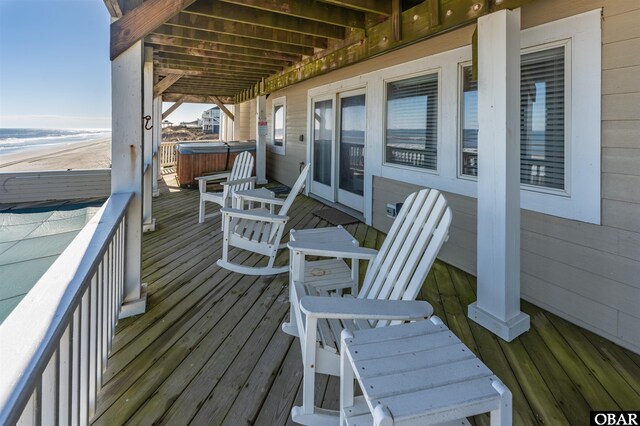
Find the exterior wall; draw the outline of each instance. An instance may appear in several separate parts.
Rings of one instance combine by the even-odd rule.
[[[236,106],[236,110],[240,111],[239,119],[240,119],[238,134],[233,135],[235,140],[256,140],[256,101],[254,99],[242,103]]]
[[[560,218],[522,209],[521,230],[522,297],[532,302],[635,351],[640,352],[640,174],[640,24],[640,2],[621,0],[587,0],[576,2],[569,0],[540,0],[522,9],[522,29],[527,28],[603,7],[602,39],[602,115],[601,161],[602,175],[601,226]],[[300,162],[306,162],[307,126],[307,93],[310,89],[372,71],[467,45],[475,28],[467,27],[272,93],[267,102],[268,121],[271,125],[272,108],[270,99],[286,96],[286,156],[268,153],[269,177],[290,185],[296,179]],[[450,239],[439,255],[441,259],[471,273],[476,272],[476,237],[477,223],[475,198],[446,193],[454,213]],[[385,204],[399,202],[420,186],[418,182],[401,182],[374,176],[372,184],[372,226],[386,231],[392,222],[385,214]],[[304,134],[304,143],[298,140]]]

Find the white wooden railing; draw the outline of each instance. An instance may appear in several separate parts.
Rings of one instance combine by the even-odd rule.
[[[132,194],[113,194],[9,316],[0,326],[0,424],[44,424],[87,425],[95,411],[96,397],[102,383],[102,373],[106,366],[123,295],[125,231],[125,216]]]
[[[176,163],[176,151],[175,147],[177,142],[162,142],[160,146],[160,161],[161,167],[165,167],[174,166]]]

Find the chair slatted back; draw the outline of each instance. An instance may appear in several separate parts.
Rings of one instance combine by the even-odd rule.
[[[230,181],[245,179],[251,177],[254,165],[254,157],[249,151],[244,151],[239,154],[235,158],[231,173]],[[250,183],[246,182],[241,184],[232,185],[229,189],[233,192],[251,189]]]
[[[418,293],[442,245],[447,237],[452,215],[445,198],[438,190],[424,189],[409,196],[405,201],[373,263],[368,269],[363,286],[358,294],[358,298],[398,300],[415,300]],[[388,324],[381,321],[379,326]]]
[[[303,169],[298,178],[294,184],[284,203],[277,214],[281,215],[287,215],[288,211],[294,202],[296,197],[304,187],[310,167],[310,162]],[[279,226],[273,226],[270,233],[269,237],[269,241],[272,241],[273,237],[275,237],[278,231]]]

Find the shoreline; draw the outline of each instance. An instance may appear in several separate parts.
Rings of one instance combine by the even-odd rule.
[[[53,147],[48,147],[40,149],[29,149],[24,152],[1,155],[0,160],[0,172],[60,170],[111,168],[111,138],[102,138],[94,141],[69,143]]]

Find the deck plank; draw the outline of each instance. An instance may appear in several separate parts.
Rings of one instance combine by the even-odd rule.
[[[215,263],[221,252],[220,217],[214,217],[201,224],[197,223],[198,191],[179,190],[170,182],[161,186],[161,197],[154,199],[153,211],[158,230],[143,236],[143,276],[149,284],[148,308],[146,314],[119,322],[93,424],[166,424],[291,425],[290,410],[301,401],[301,362],[299,341],[281,332],[280,324],[288,315],[287,274],[271,277],[249,277],[220,269]],[[588,416],[589,410],[631,408],[640,396],[640,357],[590,332],[581,329],[524,301],[521,308],[532,317],[532,331],[507,344],[466,317],[467,305],[475,300],[476,278],[437,260],[418,296],[434,305],[434,311],[510,388],[514,396],[514,424],[582,424]],[[291,210],[287,230],[331,226],[312,214],[321,204],[315,200],[299,195]],[[325,408],[337,408],[339,394],[338,379],[318,374],[316,381],[316,404]],[[361,222],[344,227],[365,247],[380,248],[386,235]],[[232,248],[230,255],[233,261],[247,265],[262,265],[267,261],[263,257]],[[488,415],[471,418],[473,425],[488,425]],[[278,256],[275,264],[284,265],[289,259],[284,249]],[[361,262],[361,279],[366,271],[366,262]]]

